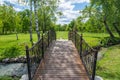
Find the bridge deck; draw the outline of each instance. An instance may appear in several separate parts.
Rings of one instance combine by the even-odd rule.
[[[89,80],[88,76],[87,75],[84,67],[81,61],[78,53],[74,45],[71,41],[55,41],[48,50],[45,54],[45,56],[44,60],[43,60],[41,65],[39,66],[39,70],[38,68],[36,75],[35,73],[35,80]]]

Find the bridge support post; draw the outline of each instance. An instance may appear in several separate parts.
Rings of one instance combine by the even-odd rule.
[[[55,41],[57,39],[56,35],[56,31],[55,34]]]
[[[82,33],[80,36],[80,56],[82,59]]]
[[[42,58],[44,58],[44,44],[43,33],[42,34]]]
[[[94,64],[93,69],[92,80],[95,80],[96,68],[97,59],[98,51],[95,51],[94,59],[94,63],[92,64]]]
[[[49,45],[49,30],[48,32],[48,47]]]
[[[75,36],[75,47],[76,45],[76,31],[74,32]]]
[[[28,72],[28,76],[29,80],[32,80],[31,75],[30,62],[29,54],[29,50],[27,49],[29,49],[27,45],[26,47],[26,54],[27,62]]]

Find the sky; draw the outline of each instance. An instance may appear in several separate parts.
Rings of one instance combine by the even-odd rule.
[[[63,24],[61,25],[70,23],[70,21],[73,21],[71,20],[78,18],[76,17],[80,16],[80,12],[79,14],[80,10],[83,10],[87,4],[88,6],[90,1],[88,0],[60,0],[60,1],[59,5],[58,10],[62,12],[63,15],[61,16],[57,16],[58,20],[57,19],[57,24]],[[17,1],[19,0],[0,0],[0,4],[4,4],[5,3],[9,5],[12,5],[16,11],[20,11],[30,7],[26,6],[29,4],[24,4],[21,2],[20,1],[21,5],[20,3],[19,5]],[[27,1],[29,0],[25,0]]]
[[[80,12],[79,14],[80,10],[83,10],[87,4],[88,6],[90,1],[88,0],[60,0],[59,8],[58,8],[63,14],[63,16],[60,16],[58,19],[57,23],[60,24],[68,24],[71,20],[76,19],[79,15],[80,17]]]

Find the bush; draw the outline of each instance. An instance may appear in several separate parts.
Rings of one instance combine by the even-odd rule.
[[[12,58],[16,57],[20,55],[22,51],[20,47],[21,46],[15,45],[12,46],[7,48],[6,48],[1,55],[4,57],[2,58]]]
[[[120,43],[120,38],[116,37],[112,38],[113,37],[106,37],[102,38],[100,42],[102,47],[103,45],[105,47],[113,45],[118,44]]]

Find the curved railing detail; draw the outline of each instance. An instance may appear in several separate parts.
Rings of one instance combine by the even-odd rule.
[[[76,49],[77,47],[78,52],[80,55],[80,57],[83,63],[85,68],[90,80],[94,80],[95,76],[96,68],[97,57],[98,51],[100,49],[95,49],[89,46],[82,37],[82,33],[81,35],[79,34],[75,31],[69,31],[68,37],[69,35],[69,40],[72,40],[73,44],[74,42]]]
[[[54,31],[47,31],[47,32],[43,34],[41,39],[36,43],[31,47],[33,48],[28,48],[28,46],[26,46],[26,54],[27,60],[28,70],[28,74],[29,80],[32,80],[37,69],[41,61],[44,57],[44,53],[49,46],[51,42],[52,43],[53,40],[56,40],[56,32]]]

